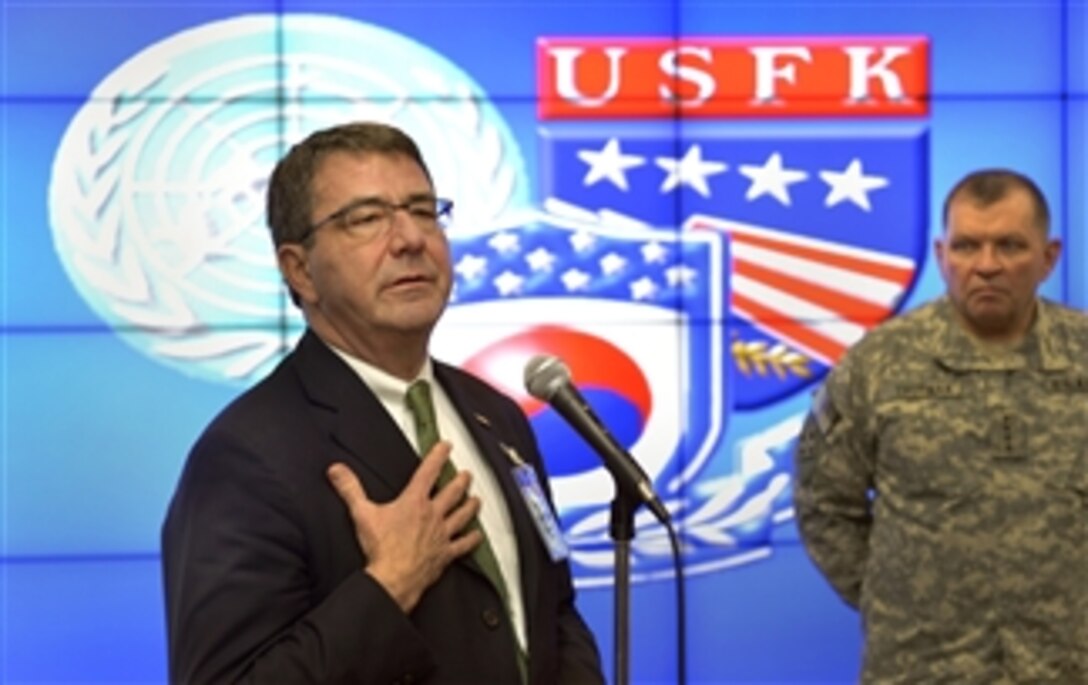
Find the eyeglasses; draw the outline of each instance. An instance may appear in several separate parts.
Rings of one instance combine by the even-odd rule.
[[[453,202],[448,199],[423,196],[412,198],[401,203],[393,203],[376,198],[363,198],[355,200],[312,225],[304,238],[308,238],[325,225],[334,224],[354,237],[365,242],[372,241],[388,234],[394,223],[394,215],[397,210],[404,210],[415,227],[425,231],[436,231],[447,226],[452,213]]]

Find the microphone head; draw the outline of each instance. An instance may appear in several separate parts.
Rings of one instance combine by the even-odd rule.
[[[524,373],[524,380],[526,389],[532,396],[545,402],[549,402],[560,388],[571,382],[571,376],[569,368],[558,357],[550,355],[535,355],[526,365]]]

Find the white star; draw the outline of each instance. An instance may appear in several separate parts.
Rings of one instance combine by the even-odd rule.
[[[466,254],[457,264],[454,269],[463,279],[471,281],[476,279],[486,271],[487,266],[487,262],[486,258],[480,257],[474,255]]]
[[[583,185],[588,187],[606,178],[619,188],[625,191],[629,189],[626,174],[626,170],[645,165],[645,157],[634,155],[626,155],[621,152],[618,138],[611,138],[600,151],[578,150],[577,157],[590,166],[583,180]]]
[[[650,264],[658,263],[664,261],[667,253],[667,251],[660,243],[656,242],[650,242],[642,246],[641,250],[645,263]]]
[[[520,249],[518,236],[512,233],[506,232],[499,232],[488,241],[488,245],[497,252],[501,254],[511,252],[515,252]]]
[[[538,247],[535,251],[526,256],[526,261],[532,271],[536,272],[545,271],[551,271],[553,265],[556,259],[555,255],[542,247]]]
[[[665,271],[666,280],[671,287],[675,287],[678,285],[687,285],[693,282],[697,274],[696,270],[686,266],[676,266],[670,268]]]
[[[626,259],[615,253],[611,253],[601,258],[599,263],[603,274],[606,276],[611,276],[623,270],[626,265]]]
[[[741,165],[739,169],[740,173],[752,181],[746,194],[746,200],[751,201],[765,194],[769,194],[776,198],[782,205],[789,206],[791,202],[787,186],[802,181],[808,177],[808,173],[801,170],[783,168],[781,154],[775,151],[762,166],[750,165]]]
[[[860,159],[854,158],[844,172],[821,171],[819,175],[831,188],[825,200],[825,207],[831,207],[845,200],[849,200],[865,211],[872,211],[867,192],[888,186],[889,182],[887,178],[878,176],[867,176],[862,171]]]
[[[576,233],[571,236],[570,239],[571,244],[575,252],[581,253],[591,248],[595,242],[595,237],[587,231],[582,230]]]
[[[630,284],[631,296],[633,300],[645,300],[651,298],[657,292],[658,288],[656,284],[648,277],[645,276]]]
[[[495,278],[493,282],[500,295],[504,296],[520,292],[524,279],[520,276],[508,270]]]
[[[655,159],[655,163],[668,173],[659,190],[663,193],[671,191],[681,185],[687,185],[704,197],[711,196],[706,177],[723,172],[728,168],[725,163],[713,161],[703,161],[701,148],[697,143],[688,148],[683,158],[679,160],[668,157],[659,157]]]
[[[569,293],[579,290],[584,290],[588,285],[591,279],[590,275],[577,269],[573,268],[563,274],[561,279]]]

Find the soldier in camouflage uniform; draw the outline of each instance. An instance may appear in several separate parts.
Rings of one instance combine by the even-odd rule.
[[[950,192],[944,208],[944,232],[934,244],[947,295],[876,328],[848,352],[817,393],[799,442],[795,501],[798,524],[807,551],[840,596],[861,612],[865,634],[863,683],[944,683],[990,685],[1033,683],[1088,684],[1088,315],[1038,298],[1035,292],[1057,261],[1061,244],[1049,237],[1049,211],[1035,183],[1014,172],[991,170],[970,174]]]

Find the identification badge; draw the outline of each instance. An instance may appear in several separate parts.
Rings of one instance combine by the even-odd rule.
[[[548,551],[552,561],[560,561],[569,557],[571,551],[562,535],[558,522],[548,504],[533,468],[527,464],[522,463],[512,468],[512,473],[537,529]]]

